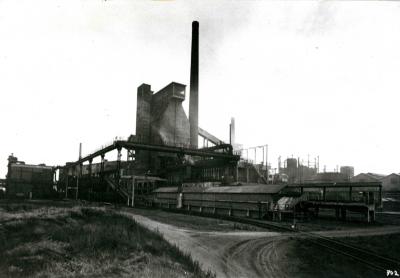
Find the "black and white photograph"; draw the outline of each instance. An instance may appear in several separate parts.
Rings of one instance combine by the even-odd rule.
[[[400,277],[400,108],[400,1],[356,0],[37,0],[0,0],[0,278],[142,277],[147,278],[241,278]]]

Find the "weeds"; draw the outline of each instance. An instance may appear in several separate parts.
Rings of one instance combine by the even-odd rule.
[[[151,231],[138,224],[132,219],[110,210],[83,207],[70,209],[68,212],[55,217],[46,218],[45,214],[4,223],[0,229],[0,256],[5,259],[0,261],[0,276],[13,277],[81,277],[91,276],[104,277],[216,277],[210,272],[204,273],[198,262],[193,261],[190,255],[182,253],[177,247],[168,243],[160,233]],[[22,210],[26,208],[19,206]]]

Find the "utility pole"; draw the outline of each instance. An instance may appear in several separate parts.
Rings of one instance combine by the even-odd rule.
[[[268,163],[268,144],[265,145],[266,151],[266,155],[265,159],[266,163],[266,170],[267,176],[269,176]]]
[[[79,171],[77,171],[76,176],[77,177],[76,182],[76,194],[75,198],[76,200],[78,199],[79,183],[79,179],[82,174],[82,163],[77,164],[79,165]],[[79,161],[82,157],[82,143],[80,143],[79,146]]]

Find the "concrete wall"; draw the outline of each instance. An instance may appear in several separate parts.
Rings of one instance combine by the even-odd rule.
[[[137,88],[137,99],[136,122],[136,140],[143,142],[149,142],[150,138],[150,132],[151,110],[151,102],[153,93],[150,86],[151,85],[143,84]],[[136,151],[136,158],[140,163],[141,167],[145,169],[149,167],[149,162],[150,156],[149,152],[145,151]]]
[[[160,116],[152,121],[151,127],[152,141],[155,143],[160,143],[169,145],[182,146],[189,146],[190,142],[190,128],[188,119],[182,106],[182,101],[171,98],[168,102],[163,110],[164,110]]]
[[[190,142],[190,127],[188,118],[184,111],[182,104],[185,98],[185,85],[173,82],[154,94],[151,90],[150,85],[144,84],[138,87],[137,96],[137,107],[136,130],[135,140],[145,143],[153,144],[183,146],[189,146]],[[159,156],[175,156],[172,154],[150,153],[146,151],[136,151],[137,168],[143,171],[151,170],[156,171],[160,166]]]

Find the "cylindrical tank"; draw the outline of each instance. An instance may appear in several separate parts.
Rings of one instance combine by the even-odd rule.
[[[345,175],[348,178],[346,179],[351,179],[354,175],[354,167],[350,166],[341,166],[340,169],[340,173]]]

